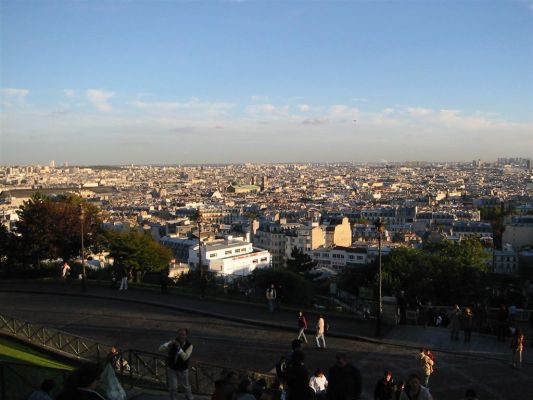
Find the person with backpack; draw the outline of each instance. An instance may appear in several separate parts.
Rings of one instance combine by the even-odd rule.
[[[193,350],[193,346],[187,338],[188,334],[188,330],[185,327],[178,330],[176,339],[166,342],[159,347],[159,351],[167,351],[167,357],[166,363],[167,367],[167,379],[169,392],[171,400],[177,400],[178,388],[178,384],[182,385],[185,393],[186,400],[193,400],[193,397],[191,387],[189,380],[188,368],[189,360]]]
[[[318,348],[321,348],[325,349],[326,347],[325,337],[326,323],[324,318],[323,315],[319,315],[319,317],[316,326],[316,343]],[[322,342],[322,347],[320,344],[320,339]]]
[[[299,311],[297,319],[298,329],[299,330],[297,339],[301,340],[303,338],[304,343],[308,343],[305,333],[306,328],[307,330],[308,324],[307,326],[307,321],[302,311]]]

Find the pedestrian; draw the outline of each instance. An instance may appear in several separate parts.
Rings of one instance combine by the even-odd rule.
[[[56,400],[108,400],[103,395],[96,391],[102,373],[102,369],[96,364],[89,363],[83,365],[71,375],[66,385],[66,389],[56,397]]]
[[[422,371],[422,373],[425,378],[424,382],[424,386],[428,387],[429,385],[429,381],[430,377],[433,372],[434,361],[432,359],[428,354],[429,350],[423,349],[425,348],[420,348],[420,350],[418,356],[419,363]]]
[[[512,363],[513,367],[517,368],[521,368],[522,364],[522,354],[524,346],[524,335],[518,327],[515,332],[511,341]]]
[[[266,300],[267,298],[269,312],[273,312],[274,311],[276,298],[277,297],[276,290],[274,284],[272,284],[267,288],[266,293]]]
[[[308,328],[307,321],[302,311],[299,311],[297,320],[298,328],[298,337],[297,337],[300,341],[303,337],[303,342],[308,343],[305,333],[305,330]]]
[[[286,376],[287,388],[287,400],[310,400],[314,398],[314,393],[312,389],[309,385],[309,373],[307,368],[304,363],[305,355],[302,350],[294,350],[292,357],[291,365],[287,368]]]
[[[400,400],[400,398],[404,390],[405,386],[405,381],[399,381],[397,385],[396,386],[394,394],[394,400]]]
[[[64,281],[66,281],[70,275],[70,272],[71,268],[67,262],[68,261],[64,261],[62,268],[61,274],[63,282]]]
[[[497,341],[505,341],[507,335],[508,325],[508,311],[505,305],[501,304],[496,317],[496,325]]]
[[[462,315],[462,322],[464,333],[464,342],[466,343],[471,341],[471,336],[473,325],[473,314],[470,308],[466,307],[464,312]]]
[[[361,398],[362,390],[362,378],[360,370],[350,362],[346,353],[342,352],[336,355],[336,364],[330,368],[328,375],[328,379],[327,400],[358,400]]]
[[[31,394],[28,398],[28,400],[53,400],[53,399],[50,394],[55,385],[53,380],[49,379],[45,379],[41,384],[40,389],[33,392]]]
[[[167,359],[166,363],[167,367],[167,379],[169,392],[171,400],[177,400],[178,385],[182,385],[185,393],[186,400],[192,400],[193,398],[191,387],[189,381],[189,370],[188,372],[189,361],[193,350],[193,346],[188,339],[188,331],[185,327],[178,330],[176,339],[166,342],[159,347],[159,351],[167,351]]]
[[[418,375],[414,374],[409,376],[408,381],[400,397],[400,400],[433,400],[432,396],[427,388],[421,385],[420,379]]]
[[[315,399],[322,400],[326,398],[326,395],[328,383],[327,379],[321,369],[317,369],[309,381],[309,385],[315,393]]]
[[[385,371],[384,376],[376,384],[374,391],[374,400],[394,400],[394,396],[396,388],[393,377],[391,371]]]
[[[322,348],[324,349],[326,348],[325,335],[325,321],[323,315],[319,315],[318,322],[317,320],[316,327],[316,343],[318,348]],[[322,342],[322,346],[320,346],[320,339]]]
[[[128,288],[129,269],[125,266],[123,266],[120,270],[120,275],[121,281],[119,290],[127,290]]]
[[[457,340],[459,340],[459,332],[461,325],[460,326],[461,320],[461,311],[458,305],[456,304],[448,314],[448,318],[450,322],[450,326],[451,338],[452,341]]]

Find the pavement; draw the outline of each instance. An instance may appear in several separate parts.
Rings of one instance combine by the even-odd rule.
[[[53,282],[36,282],[2,281],[0,285],[0,292],[51,293],[58,295],[106,299],[162,307],[200,315],[242,323],[291,331],[295,331],[296,310],[292,308],[277,309],[274,313],[269,313],[265,306],[247,302],[244,297],[242,302],[231,301],[221,298],[209,298],[201,299],[195,296],[170,293],[164,296],[157,290],[130,287],[127,291],[112,290],[106,286],[90,285],[87,293],[81,293],[80,288],[74,281],[68,284]],[[509,360],[509,342],[498,343],[493,335],[473,333],[471,342],[451,341],[448,329],[444,328],[410,325],[384,326],[381,339],[375,338],[375,324],[371,321],[361,321],[349,316],[330,315],[324,314],[330,326],[327,336],[375,343],[409,347],[416,349],[420,347],[427,347],[435,351],[504,360]],[[305,310],[309,326],[313,327],[318,317],[318,312],[313,310]],[[533,352],[524,351],[523,362],[533,364]],[[526,332],[526,344],[533,343],[532,332]]]
[[[294,309],[278,309],[271,315],[264,306],[242,302],[229,302],[224,299],[205,299],[177,294],[162,295],[159,291],[131,288],[127,291],[115,291],[106,286],[96,286],[90,283],[87,293],[81,293],[79,283],[2,281],[0,285],[0,313],[95,339],[105,343],[123,343],[125,348],[136,348],[152,352],[162,342],[175,333],[176,326],[192,326],[195,354],[198,360],[268,373],[280,355],[287,351],[287,345],[295,333],[296,313]],[[510,352],[508,343],[498,343],[493,336],[473,334],[471,343],[451,342],[448,329],[407,325],[386,328],[382,340],[374,339],[375,323],[356,320],[348,316],[325,315],[332,328],[327,335],[329,349],[323,352],[314,350],[311,342],[306,351],[306,363],[310,370],[331,365],[335,352],[341,350],[348,351],[363,371],[365,378],[365,393],[369,398],[374,384],[384,369],[392,369],[399,378],[417,370],[415,359],[418,347],[429,347],[437,356],[437,372],[431,390],[437,399],[461,399],[465,388],[474,387],[483,399],[514,399],[525,393],[533,393],[531,340],[526,338],[525,365],[522,371],[514,370],[509,366]],[[161,394],[147,393],[136,400],[159,400]],[[314,325],[317,315],[313,310],[307,313],[310,326]]]

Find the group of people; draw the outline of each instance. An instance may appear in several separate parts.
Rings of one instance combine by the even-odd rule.
[[[315,327],[315,331],[316,333],[315,337],[317,349],[318,348],[326,349],[325,332],[329,326],[326,322],[323,315],[321,313],[318,317]],[[307,319],[306,318],[302,311],[299,311],[297,317],[297,326],[298,332],[297,339],[303,341],[304,343],[308,343],[307,336],[306,338],[305,332],[308,327]]]

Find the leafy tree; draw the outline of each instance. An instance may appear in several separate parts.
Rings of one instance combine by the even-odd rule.
[[[468,238],[457,243],[449,241],[442,241],[435,243],[429,243],[422,249],[399,248],[394,250],[384,261],[383,272],[383,281],[384,293],[394,294],[404,289],[408,295],[423,298],[430,299],[435,303],[449,304],[470,302],[482,295],[488,271],[487,256],[480,242],[475,238]]]
[[[309,274],[312,268],[316,267],[316,262],[314,262],[308,254],[306,254],[295,246],[291,253],[291,258],[287,260],[287,269],[295,273],[303,275]]]
[[[493,230],[494,244],[496,248],[501,249],[502,247],[502,243],[503,233],[505,229],[504,219],[509,213],[503,211],[501,207],[495,207],[482,206],[480,209],[480,216],[482,221],[488,221],[491,225]]]
[[[168,264],[173,257],[171,250],[159,244],[151,236],[136,232],[120,233],[109,231],[103,234],[104,246],[108,248],[111,257],[114,257],[116,268],[129,268],[140,283],[147,272],[157,272],[169,267]]]
[[[24,251],[20,256],[25,260],[31,260],[34,265],[38,267],[41,260],[59,258],[67,260],[80,253],[81,245],[81,228],[83,224],[85,246],[89,247],[94,244],[98,227],[98,208],[85,202],[78,196],[71,195],[52,198],[37,193],[33,198],[23,204],[17,212],[20,220],[17,224],[17,232],[20,236]],[[82,209],[84,214],[83,222],[80,219]]]

